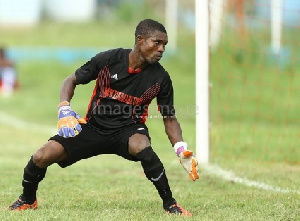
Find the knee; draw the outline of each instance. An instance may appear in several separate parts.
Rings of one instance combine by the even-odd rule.
[[[147,147],[151,146],[150,145],[150,142],[147,136],[142,134],[133,134],[129,139],[128,145],[129,153],[130,154],[134,156],[135,156]]]
[[[145,148],[141,151],[138,153],[137,153],[135,157],[140,161],[141,161],[143,167],[149,169],[157,168],[163,166],[162,163],[157,155],[154,151],[150,145],[149,147]]]
[[[45,168],[58,161],[65,153],[63,148],[60,144],[55,141],[49,141],[49,142],[39,149],[37,151],[33,156],[33,161],[38,167]]]
[[[47,156],[47,145],[44,145],[44,146],[37,150],[35,154],[33,156],[33,162],[39,167],[44,168],[50,165],[49,162],[49,160]]]

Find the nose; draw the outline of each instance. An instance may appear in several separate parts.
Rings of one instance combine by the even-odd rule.
[[[161,54],[162,53],[165,51],[165,46],[161,44],[160,46],[159,44],[158,50]]]

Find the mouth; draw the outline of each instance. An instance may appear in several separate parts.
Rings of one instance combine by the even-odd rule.
[[[156,55],[153,57],[157,60],[160,60],[162,57],[162,55]]]

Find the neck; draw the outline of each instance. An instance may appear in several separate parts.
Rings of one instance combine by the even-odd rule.
[[[135,48],[129,53],[129,68],[133,70],[135,70],[144,69],[148,64],[148,62],[140,55],[139,51]]]

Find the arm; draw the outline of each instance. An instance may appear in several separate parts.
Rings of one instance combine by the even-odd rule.
[[[179,158],[180,163],[181,163],[184,168],[189,174],[190,178],[194,181],[199,178],[198,168],[197,166],[197,162],[194,156],[193,157],[193,152],[189,150],[187,150],[187,143],[183,141],[182,132],[179,122],[178,122],[176,117],[175,116],[173,117],[163,117],[164,121],[165,131],[171,143],[174,148],[175,152]]]
[[[163,118],[165,129],[165,131],[173,147],[177,142],[183,141],[182,132],[180,125],[176,117],[165,117]]]
[[[76,82],[76,78],[75,74],[73,74],[69,76],[63,81],[60,92],[60,102],[65,101],[71,102],[70,101],[74,94],[75,89],[77,84]]]
[[[183,141],[182,132],[180,125],[176,117],[174,116],[170,116],[172,117],[164,117],[164,122],[166,134],[167,134],[170,141],[174,149],[174,150],[178,157],[180,157],[180,154],[185,151],[187,150],[187,143]]]
[[[58,130],[58,134],[66,138],[76,136],[82,129],[80,123],[82,124],[86,123],[85,119],[81,118],[77,113],[72,110],[70,106],[70,102],[74,94],[75,89],[77,84],[86,84],[93,80],[97,78],[99,71],[99,67],[103,67],[106,62],[107,62],[106,53],[103,52],[95,56],[89,61],[76,70],[75,73],[66,78],[63,82],[61,87],[60,94],[60,103],[58,109],[58,122],[57,126]]]
[[[76,78],[75,74],[72,74],[63,81],[60,92],[60,103],[58,109],[58,121],[57,126],[59,135],[65,137],[65,138],[72,137],[76,136],[82,129],[80,124],[78,123],[86,123],[86,121],[78,114],[72,110],[71,111],[70,102],[74,94],[75,88],[77,84],[76,82]]]

